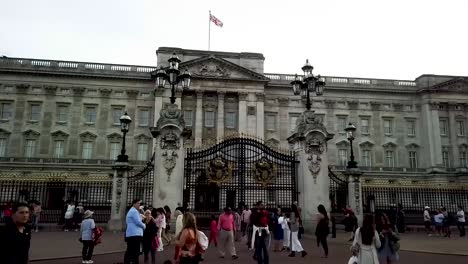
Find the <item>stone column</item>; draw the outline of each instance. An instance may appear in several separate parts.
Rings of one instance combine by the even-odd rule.
[[[363,213],[364,209],[363,208],[362,193],[361,178],[362,172],[358,169],[347,169],[344,174],[347,176],[348,188],[348,201],[349,205],[353,210],[358,221],[359,226],[361,226],[363,218]]]
[[[239,95],[239,114],[238,125],[239,133],[246,133],[247,131],[247,101],[248,93],[243,92],[239,92],[238,97]]]
[[[316,119],[315,115],[313,111],[307,110],[299,118],[295,132],[292,136],[288,138],[289,143],[294,145],[294,148],[298,156],[300,163],[298,169],[298,185],[300,193],[299,204],[302,208],[302,215],[304,227],[310,230],[314,230],[315,220],[318,205],[323,204],[328,210],[330,209],[329,188],[328,163],[327,150],[327,141],[333,138],[333,134],[328,133],[325,127],[320,120]]]
[[[442,165],[442,156],[441,152],[442,150],[441,146],[440,129],[438,110],[438,104],[431,102],[422,105],[422,117],[423,131],[426,131],[426,138],[424,146],[426,150],[423,152],[428,156],[423,156],[422,152],[418,153],[419,157],[418,163],[427,158],[428,162],[427,167],[433,170],[438,170]]]
[[[448,108],[449,114],[449,121],[448,119],[449,125],[449,130],[450,136],[449,140],[451,148],[447,150],[450,152],[449,153],[450,165],[452,168],[461,167],[459,155],[458,140],[458,128],[456,122],[456,104],[449,104]]]
[[[182,93],[181,91],[177,91],[176,94],[176,99],[175,103],[179,108],[180,110],[182,105],[181,99],[182,101]]]
[[[257,101],[256,106],[256,136],[261,138],[264,139],[264,103],[265,97],[264,93],[256,93],[256,97]]]
[[[199,147],[202,145],[203,125],[203,96],[204,92],[199,90],[200,91],[196,91],[197,102],[196,105],[195,127],[195,147]]]
[[[284,140],[284,139],[289,137],[290,135],[289,114],[289,98],[285,97],[280,97],[278,98],[279,106],[280,106],[278,116],[279,114],[279,129],[280,143],[280,147],[284,148],[288,146]]]
[[[224,104],[225,92],[223,91],[218,91],[217,96],[218,96],[218,100],[217,119],[217,138],[218,142],[222,140],[224,137]]]
[[[184,163],[185,153],[183,146],[185,141],[192,131],[186,129],[182,113],[176,104],[167,104],[162,111],[157,123],[156,127],[150,128],[152,134],[156,141],[154,167],[154,179],[153,202],[153,207],[160,207],[167,205],[171,208],[175,208],[178,202],[182,202],[183,196]]]
[[[128,162],[116,162],[114,166],[112,167],[114,171],[112,191],[111,219],[108,222],[108,229],[111,231],[122,231],[125,226],[125,221],[127,201],[128,172],[132,169]]]

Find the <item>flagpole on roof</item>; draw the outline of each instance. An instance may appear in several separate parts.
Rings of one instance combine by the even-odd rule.
[[[209,28],[208,43],[208,52],[210,49],[210,32],[211,18],[211,12],[209,9]]]

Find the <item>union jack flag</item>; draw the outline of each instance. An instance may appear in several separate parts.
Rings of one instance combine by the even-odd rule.
[[[211,21],[216,25],[220,27],[223,27],[223,23],[217,18],[214,16],[210,14],[210,21]]]

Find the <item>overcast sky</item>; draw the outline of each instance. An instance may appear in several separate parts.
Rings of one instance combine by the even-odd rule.
[[[301,68],[307,57],[315,68],[314,72],[329,76],[360,77],[394,79],[414,79],[422,74],[468,75],[468,1],[460,0],[299,0],[234,0],[230,1],[214,0],[82,0],[78,1],[56,0],[0,0],[0,55],[19,57],[143,65],[156,65],[155,49],[165,46],[204,50],[208,48],[208,10],[225,24],[222,29],[211,24],[211,50],[235,52],[257,52],[265,55],[265,73],[301,73]]]

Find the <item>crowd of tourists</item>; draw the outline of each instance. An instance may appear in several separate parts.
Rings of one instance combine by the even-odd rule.
[[[427,235],[430,236],[436,235],[437,236],[450,238],[452,234],[450,226],[453,224],[456,224],[460,237],[464,237],[466,232],[465,229],[465,214],[462,206],[458,206],[456,216],[449,213],[446,208],[442,206],[435,211],[431,211],[431,209],[429,206],[425,206],[423,214],[424,223]]]

